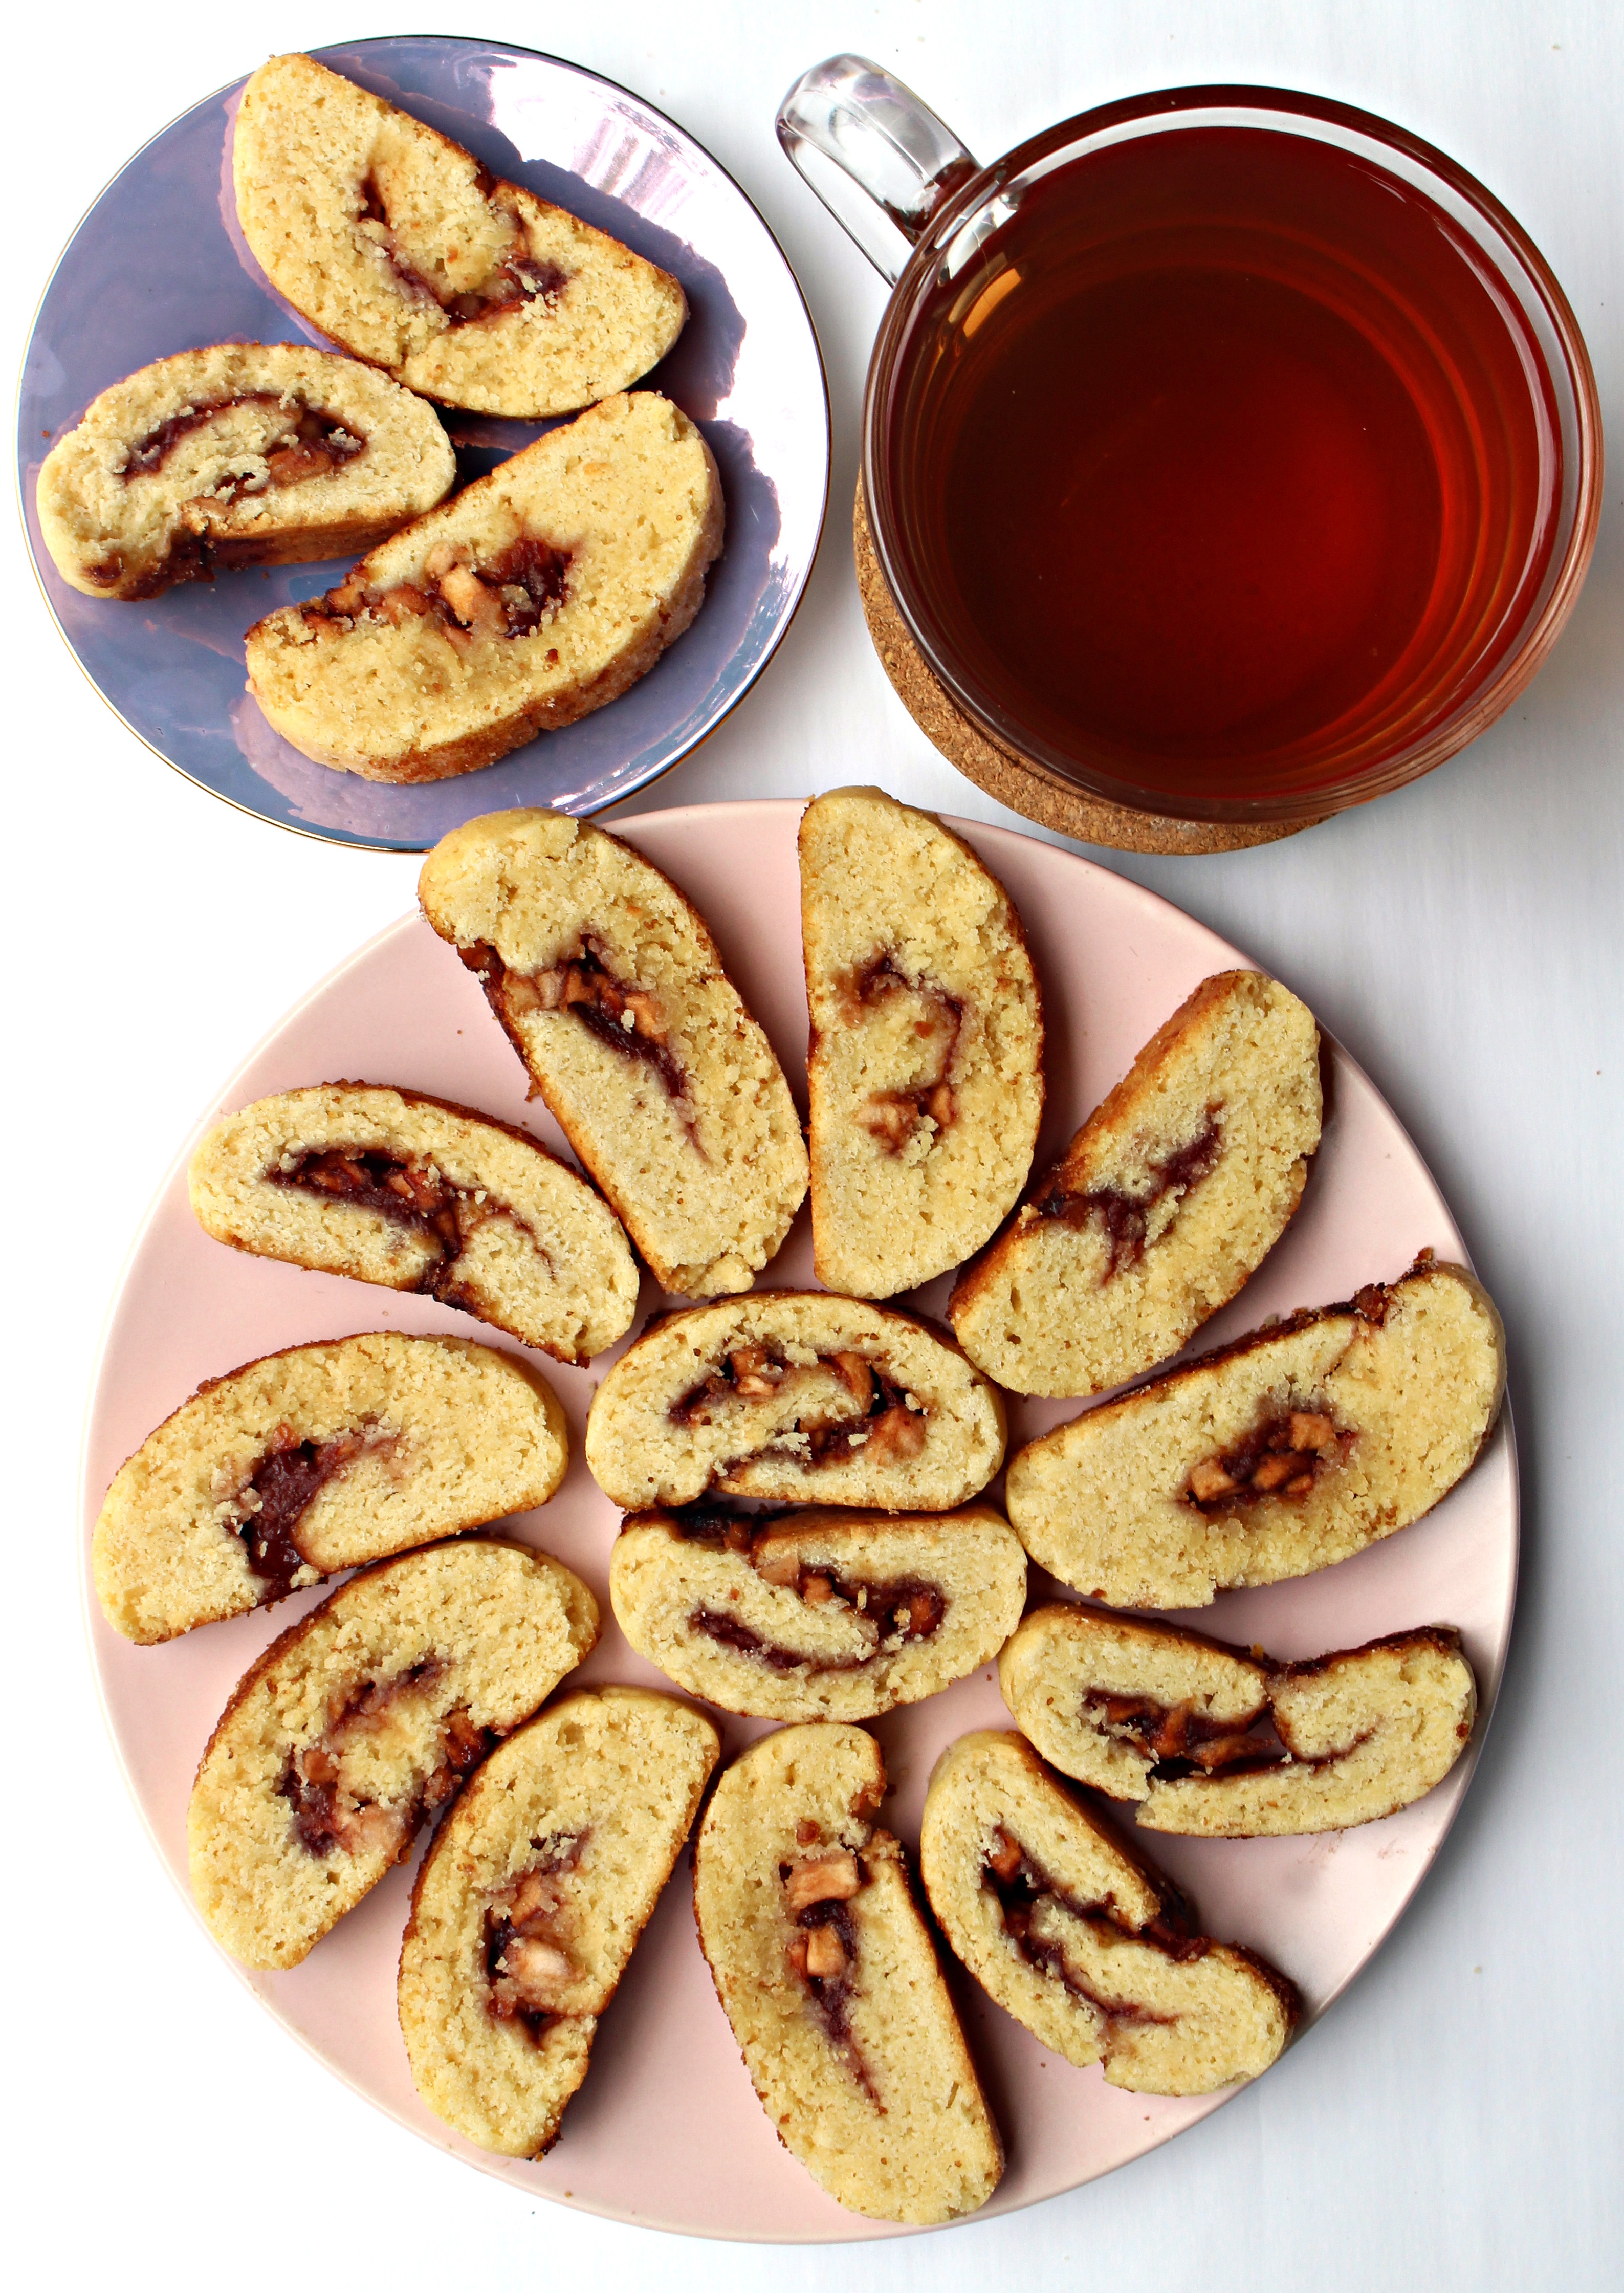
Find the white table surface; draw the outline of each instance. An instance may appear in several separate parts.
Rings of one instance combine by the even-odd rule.
[[[1410,790],[1273,848],[1187,862],[1098,855],[1227,934],[1302,993],[1379,1082],[1440,1177],[1506,1318],[1524,1479],[1524,1577],[1508,1675],[1475,1789],[1415,1907],[1354,1989],[1267,2077],[1186,2136],[1107,2181],[1011,2219],[836,2256],[690,2243],[531,2203],[403,2135],[304,2057],[242,1989],[162,1876],[124,1790],[95,1706],[78,1614],[75,1480],[81,1414],[101,1325],[127,1244],[179,1141],[238,1058],[310,984],[413,899],[415,862],[323,847],[237,814],[166,771],[104,709],[53,633],[14,529],[4,557],[12,1118],[7,1126],[13,1466],[7,1511],[11,1740],[6,2222],[22,2285],[287,2288],[295,2285],[804,2287],[1069,2283],[1176,2289],[1592,2288],[1620,2282],[1621,1829],[1616,1707],[1624,1485],[1620,1459],[1620,1005],[1624,749],[1624,10],[1616,0],[711,0],[548,11],[485,0],[473,17],[373,6],[126,12],[34,9],[8,41],[8,328],[14,371],[36,295],[70,226],[107,175],[174,113],[279,49],[401,28],[465,30],[553,49],[644,93],[707,142],[756,199],[799,273],[821,336],[834,404],[831,518],[806,601],[773,666],[729,723],[635,808],[877,782],[912,802],[1010,822],[934,754],[891,694],[861,624],[847,539],[861,379],[885,289],[777,153],[772,115],[790,78],[832,50],[864,50],[911,80],[985,158],[1065,113],[1143,87],[1225,78],[1303,86],[1381,111],[1448,150],[1507,201],[1553,262],[1588,337],[1616,455],[1600,547],[1573,622],[1531,693],[1473,749]]]

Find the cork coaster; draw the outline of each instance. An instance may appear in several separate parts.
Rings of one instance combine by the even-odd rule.
[[[962,774],[998,802],[1047,828],[1095,846],[1162,855],[1199,855],[1235,850],[1278,840],[1317,823],[1315,820],[1246,824],[1189,821],[1130,810],[1089,794],[1046,767],[1003,750],[961,714],[927,666],[890,591],[875,553],[860,478],[854,504],[853,544],[859,588],[869,631],[886,675],[908,711],[935,748]]]

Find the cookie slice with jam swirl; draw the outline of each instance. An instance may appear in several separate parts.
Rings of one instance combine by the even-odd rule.
[[[699,1504],[685,1511],[635,1512],[626,1518],[610,1556],[610,1603],[631,1644],[680,1685],[727,1711],[787,1721],[865,1719],[928,1697],[994,1659],[1019,1620],[1026,1592],[1026,1557],[1005,1519],[985,1504],[930,1516],[816,1509],[758,1517]]]
[[[807,1163],[797,1114],[774,1050],[731,980],[706,921],[677,886],[622,839],[564,814],[537,808],[487,814],[448,833],[427,856],[418,883],[426,919],[473,973],[539,1093],[666,1291],[700,1297],[745,1290],[782,1243],[807,1188]]]
[[[750,1746],[722,1776],[695,1842],[694,1903],[701,1945],[758,2098],[787,2147],[839,2203],[868,2216],[925,2226],[955,2218],[984,2205],[1002,2176],[1003,2151],[925,1923],[915,1905],[902,1846],[875,1821],[888,1786],[879,1746],[860,1727],[827,1722],[781,1729]]]
[[[525,1132],[424,1093],[343,1082],[286,1092],[255,1102],[216,1124],[194,1152],[188,1176],[191,1208],[208,1234],[240,1250],[399,1290],[427,1293],[570,1364],[580,1365],[625,1334],[635,1311],[640,1278],[623,1228],[594,1189]]]
[[[202,1756],[188,1811],[189,1865],[194,1900],[217,1941],[245,1964],[263,1969],[295,1966],[408,1851],[422,1822],[447,1803],[491,1748],[531,1714],[596,1643],[600,1615],[590,1590],[550,1556],[482,1536],[405,1555],[362,1572],[276,1640],[239,1681]]]
[[[675,1698],[637,1688],[611,1687],[569,1695],[496,1750],[464,1793],[432,1844],[416,1880],[400,1957],[398,1991],[400,2027],[418,2093],[440,2119],[486,2150],[537,2158],[555,2140],[564,2108],[586,2076],[595,2031],[683,1847],[720,1751],[712,1722]]]
[[[1308,1009],[1285,988],[1257,972],[1231,971],[1205,980],[1143,1049],[1130,1071],[1078,1131],[1059,1164],[1034,1185],[1009,1228],[956,1282],[948,1316],[971,1358],[1008,1389],[1027,1395],[1079,1398],[1108,1390],[1171,1356],[1242,1287],[1295,1215],[1319,1141],[1322,1114],[1318,1032]]]
[[[683,325],[688,307],[677,280],[614,239],[516,184],[493,177],[462,146],[307,55],[273,57],[248,78],[235,120],[232,161],[236,204],[245,239],[275,288],[320,331],[409,387],[445,404],[528,419],[574,411],[625,389],[664,357]]]

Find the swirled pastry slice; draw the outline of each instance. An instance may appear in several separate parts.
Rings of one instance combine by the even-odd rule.
[[[1396,1284],[1368,1284],[1351,1303],[1299,1314],[1107,1402],[1024,1446],[1009,1462],[1007,1514],[1033,1559],[1086,1596],[1127,1608],[1204,1607],[1219,1589],[1270,1584],[1328,1567],[1412,1523],[1440,1501],[1477,1459],[1498,1415],[1505,1379],[1503,1329],[1487,1292],[1464,1268],[1430,1263],[1430,1253]]]
[[[1207,979],[1155,1035],[987,1254],[958,1278],[948,1314],[970,1357],[1009,1390],[1063,1398],[1101,1392],[1170,1357],[1240,1288],[1285,1228],[1300,1199],[1322,1120],[1318,1033],[1311,1013],[1289,991],[1258,973],[1237,970]]]
[[[1195,1933],[1189,1906],[1049,1774],[1030,1746],[1014,1732],[978,1731],[961,1738],[939,1760],[928,1787],[921,1833],[921,1868],[931,1906],[953,1950],[990,1995],[1052,2050],[1082,2068],[1100,2062],[1107,2082],[1138,2093],[1201,2095],[1256,2076],[1280,2055],[1300,2009],[1295,1988],[1251,1952]]]
[[[590,1591],[550,1557],[492,1539],[472,1538],[401,1557],[361,1573],[275,1641],[239,1682],[202,1756],[187,1818],[193,1899],[217,1941],[247,1965],[291,1967],[406,1854],[423,1820],[445,1803],[495,1743],[526,1719],[596,1642],[599,1612]]]
[[[585,2078],[594,2033],[688,1835],[721,1747],[715,1726],[675,1697],[616,1686],[568,1696],[495,1751],[464,1792],[431,1845],[416,1883],[400,1963],[398,2010],[415,2083],[427,2106],[470,2141],[503,2155],[537,2158],[556,2140],[562,2111]]]
[[[188,1179],[193,1212],[212,1236],[239,1249],[402,1291],[426,1292],[570,1364],[581,1365],[626,1333],[635,1310],[640,1278],[623,1229],[594,1189],[524,1132],[424,1094],[355,1083],[335,1083],[275,1095],[229,1116],[206,1135],[193,1156]]]
[[[586,1437],[586,1462],[602,1488],[624,1510],[687,1505],[714,1493],[772,1503],[859,1506],[911,1512],[947,1511],[977,1495],[1002,1462],[1006,1424],[1001,1396],[950,1343],[909,1316],[825,1292],[765,1292],[673,1315],[646,1332],[609,1371],[592,1404]]]
[[[808,1060],[812,1212],[816,1271],[826,1287],[870,1298],[890,1296],[951,1269],[978,1250],[1015,1203],[1029,1171],[1043,1106],[1041,998],[1018,916],[1005,890],[968,846],[929,814],[898,803],[877,789],[853,787],[819,797],[806,809],[799,832],[804,944],[811,1031]]]
[[[204,1385],[150,1435],[114,1478],[96,1523],[92,1553],[96,1590],[108,1622],[129,1640],[149,1644],[276,1600],[323,1577],[545,1503],[562,1481],[569,1455],[564,1413],[539,1374],[511,1357],[464,1340],[378,1333],[303,1346],[256,1360]]]
[[[879,1746],[860,1728],[827,1723],[781,1730],[755,1744],[723,1775],[700,1827],[694,1851],[694,1900],[701,1945],[756,2093],[783,2143],[839,2204],[872,2217],[922,2225],[948,2221],[983,2205],[1002,2176],[1002,2151],[927,1931],[915,1906],[901,1845],[873,1823],[887,1787]]]
[[[368,554],[326,596],[271,613],[246,633],[247,688],[273,727],[311,759],[374,780],[399,783],[436,780],[483,767],[542,733],[571,724],[616,698],[647,672],[699,612],[707,568],[721,550],[723,511],[715,463],[699,430],[669,401],[651,393],[611,399],[538,440]]]
[[[922,1516],[815,1510],[757,1519],[704,1508],[629,1515],[610,1556],[610,1603],[629,1641],[679,1685],[727,1711],[783,1720],[860,1720],[923,1699],[993,1659],[1018,1622],[1026,1592],[1026,1556],[1007,1524],[990,1506],[973,1506],[957,1512]]]
[[[1432,1625],[1309,1660],[1280,1664],[1256,1650],[1251,1657],[1169,1625],[1131,1620],[1067,1603],[1035,1609],[1004,1648],[998,1668],[1005,1699],[1025,1736],[1061,1771],[1117,1799],[1135,1802],[1136,1820],[1147,1829],[1225,1837],[1305,1834],[1346,1827],[1387,1816],[1423,1796],[1450,1771],[1471,1737],[1476,1706],[1475,1681],[1452,1628]]]
[[[355,554],[435,506],[449,490],[456,474],[452,447],[432,409],[410,393],[354,361],[301,345],[229,343],[166,357],[104,390],[44,460],[36,487],[42,534],[62,578],[87,596],[127,601],[149,598],[171,586],[239,565],[292,563]]]
[[[431,852],[419,878],[420,898],[429,922],[479,977],[492,1009],[576,1151],[624,1221],[657,1279],[667,1291],[699,1297],[744,1290],[782,1243],[807,1188],[807,1160],[793,1099],[771,1044],[731,984],[706,923],[678,887],[627,844],[565,814],[539,809],[489,814],[452,831]]]
[[[675,340],[687,313],[679,282],[613,239],[516,185],[491,177],[463,147],[303,54],[275,57],[248,79],[237,117],[232,162],[238,213],[246,241],[275,288],[320,331],[443,404],[531,418],[573,411],[623,389],[654,366]]]

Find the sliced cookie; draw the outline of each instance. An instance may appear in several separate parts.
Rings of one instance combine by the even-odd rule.
[[[711,1722],[673,1697],[618,1686],[570,1695],[496,1750],[462,1795],[431,1845],[415,1885],[400,1962],[398,2012],[415,2082],[426,2105],[468,2140],[504,2155],[537,2158],[555,2141],[562,2111],[586,2075],[595,2030],[685,1841],[721,1747]]]
[[[655,1324],[613,1365],[593,1400],[585,1440],[588,1465],[605,1493],[625,1510],[687,1505],[715,1493],[772,1504],[829,1504],[915,1512],[941,1511],[966,1503],[984,1488],[1004,1458],[1005,1415],[1002,1398],[951,1343],[910,1316],[825,1292],[764,1292],[670,1316]]]
[[[372,551],[326,596],[277,610],[246,633],[248,690],[274,729],[311,759],[372,780],[401,784],[436,780],[481,768],[545,732],[571,724],[618,697],[645,674],[699,612],[707,567],[721,551],[723,510],[715,463],[699,430],[667,401],[652,393],[611,399],[529,445]]]
[[[1189,1906],[1060,1784],[1020,1735],[988,1730],[964,1736],[940,1758],[928,1786],[921,1833],[921,1868],[932,1908],[953,1950],[990,1996],[1053,2051],[1082,2068],[1099,2062],[1107,2082],[1139,2093],[1195,2096],[1252,2078],[1279,2057],[1301,2008],[1294,1987],[1252,1953],[1194,1932]]]
[[[1131,1069],[1077,1134],[1058,1166],[1037,1184],[1008,1230],[956,1284],[948,1314],[968,1355],[1007,1389],[1026,1394],[1068,1398],[1102,1392],[1177,1352],[1197,1328],[1236,1294],[1286,1227],[1299,1202],[1322,1121],[1318,1031],[1305,1005],[1260,972],[1234,971],[1207,979],[1148,1043]]]
[[[243,236],[276,290],[319,330],[440,402],[494,414],[534,417],[573,411],[623,389],[654,366],[675,340],[687,313],[679,282],[616,240],[517,185],[492,177],[462,146],[301,53],[273,58],[247,80],[235,124],[232,176]]]
[[[152,1433],[114,1478],[96,1522],[92,1552],[95,1589],[109,1623],[129,1640],[149,1644],[246,1611],[347,1568],[545,1503],[562,1479],[568,1460],[568,1422],[539,1373],[508,1356],[465,1340],[378,1333],[302,1346],[252,1362],[204,1385]]]
[[[1506,1375],[1501,1322],[1482,1285],[1462,1268],[1423,1261],[1397,1284],[1367,1285],[1351,1303],[1299,1314],[1159,1378],[1027,1445],[1010,1460],[1006,1507],[1030,1556],[1087,1596],[1133,1609],[1204,1607],[1219,1589],[1270,1584],[1328,1567],[1409,1525],[1439,1502],[1475,1461],[1497,1418]]]
[[[1006,1522],[989,1506],[925,1516],[815,1510],[756,1519],[712,1509],[636,1513],[627,1517],[611,1553],[610,1591],[616,1616],[631,1644],[682,1687],[727,1711],[787,1721],[860,1720],[923,1699],[994,1659],[1019,1620],[1026,1592],[1026,1556]]]
[[[923,2226],[949,2220],[983,2205],[1002,2176],[1002,2150],[926,1929],[915,1906],[901,1845],[873,1823],[887,1788],[883,1760],[875,1740],[857,1727],[827,1724],[783,1729],[755,1744],[723,1775],[700,1827],[694,1851],[694,1900],[700,1941],[756,2093],[782,2142],[839,2204],[869,2216]]]
[[[1025,1736],[1062,1772],[1134,1806],[1138,1824],[1151,1830],[1223,1837],[1297,1835],[1339,1829],[1384,1818],[1420,1798],[1448,1774],[1470,1738],[1476,1710],[1475,1680],[1451,1627],[1428,1626],[1309,1660],[1281,1664],[1254,1650],[1251,1657],[1169,1625],[1130,1620],[1065,1603],[1034,1610],[1003,1649],[998,1669],[1005,1699]]]
[[[475,819],[441,839],[423,866],[418,890],[426,918],[474,973],[539,1093],[619,1215],[657,1279],[667,1291],[697,1297],[745,1290],[781,1244],[807,1189],[807,1161],[796,1108],[773,1049],[728,978],[706,922],[670,879],[620,839],[559,812],[522,809]]]
[[[360,1574],[277,1639],[241,1680],[204,1752],[187,1816],[193,1899],[217,1941],[247,1965],[291,1967],[406,1854],[417,1830],[497,1742],[528,1717],[597,1641],[598,1606],[586,1585],[550,1557],[489,1538],[469,1538],[388,1561]]]
[[[193,1155],[188,1180],[193,1213],[214,1237],[244,1251],[399,1290],[428,1293],[570,1364],[580,1365],[625,1334],[635,1312],[640,1276],[622,1228],[594,1189],[523,1131],[426,1095],[360,1083],[331,1083],[263,1098],[224,1120],[207,1134]]]
[[[354,361],[301,345],[229,343],[167,356],[100,393],[77,425],[53,446],[38,473],[37,502],[42,534],[62,578],[87,596],[127,601],[149,598],[171,586],[237,566],[296,563],[364,551],[441,502],[456,479],[453,449],[433,410],[410,393]]]
[[[890,1296],[951,1269],[980,1249],[1015,1203],[1028,1176],[1044,1102],[1042,1001],[1018,915],[1003,887],[966,844],[932,817],[869,787],[824,794],[807,806],[799,832],[804,946],[811,1032],[808,1061],[812,1217],[816,1273],[827,1288],[872,1298]]]

